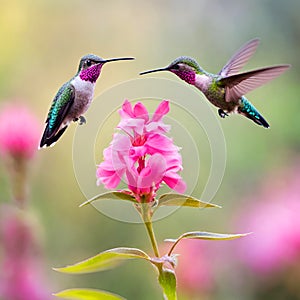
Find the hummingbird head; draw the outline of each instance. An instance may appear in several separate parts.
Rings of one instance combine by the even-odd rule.
[[[135,59],[131,57],[125,58],[120,58],[104,59],[100,57],[93,54],[89,54],[82,57],[79,64],[78,73],[81,79],[85,81],[88,81],[92,83],[95,83],[99,76],[102,68],[105,63],[114,61],[123,60],[130,60]]]
[[[183,80],[190,84],[195,84],[196,74],[202,73],[203,71],[198,64],[193,58],[184,56],[181,56],[176,59],[172,62],[166,67],[152,70],[139,73],[142,75],[155,72],[164,71],[169,71],[175,74]]]

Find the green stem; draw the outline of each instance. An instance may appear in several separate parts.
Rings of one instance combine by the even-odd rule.
[[[8,170],[10,175],[11,187],[13,199],[20,208],[25,208],[28,198],[28,188],[27,184],[28,174],[27,169],[28,167],[27,162],[25,159],[16,157],[11,157],[7,162],[8,166]]]
[[[156,257],[160,257],[158,248],[157,243],[153,229],[152,223],[151,216],[150,208],[148,203],[144,203],[143,202],[141,211],[142,215],[142,218],[146,227],[151,243],[154,253]]]
[[[172,256],[171,255],[176,245],[178,244],[179,240],[177,240],[172,246],[169,251],[168,254],[168,256]]]

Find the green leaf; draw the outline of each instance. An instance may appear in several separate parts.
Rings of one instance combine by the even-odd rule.
[[[184,206],[189,207],[206,208],[213,207],[220,208],[220,206],[202,201],[191,196],[187,195],[172,193],[168,193],[160,196],[158,200],[158,206],[156,207],[163,206]]]
[[[136,199],[132,196],[126,193],[122,192],[115,191],[113,192],[108,192],[101,194],[98,195],[88,200],[80,205],[80,207],[84,206],[93,202],[97,200],[121,200],[130,201],[136,203],[137,203]]]
[[[151,259],[146,253],[139,249],[133,248],[127,248],[124,247],[120,248],[116,248],[112,249],[102,252],[95,256],[87,259],[76,264],[60,268],[54,268],[54,270],[60,272],[64,273],[77,274],[89,273],[101,271],[113,268],[117,266],[126,260],[137,258],[146,260],[151,262]]]
[[[104,291],[92,289],[69,289],[62,291],[55,294],[53,295],[60,298],[78,300],[126,300],[123,297]]]
[[[173,242],[177,242],[183,239],[194,239],[213,240],[230,240],[242,237],[247,235],[250,233],[242,234],[224,234],[220,233],[202,232],[188,232],[183,234],[177,239],[167,239],[164,241]]]
[[[159,282],[163,289],[164,294],[164,298],[168,300],[175,300],[177,299],[176,290],[176,278],[174,270],[162,268],[160,271],[159,276]]]
[[[203,232],[199,232],[195,231],[197,232],[188,232],[183,234],[177,239],[166,239],[165,241],[174,243],[174,244],[171,248],[168,254],[169,255],[171,254],[175,247],[178,243],[180,241],[183,239],[193,239],[212,240],[230,240],[235,239],[246,236],[250,233],[240,234],[223,234],[219,233]]]

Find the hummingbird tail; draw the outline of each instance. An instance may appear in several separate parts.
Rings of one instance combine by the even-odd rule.
[[[53,146],[62,135],[68,126],[63,127],[62,129],[58,131],[55,135],[49,135],[49,132],[48,123],[47,126],[43,134],[40,144],[39,148],[45,148],[51,146]]]
[[[239,113],[245,116],[253,121],[257,124],[264,127],[265,128],[269,128],[270,126],[266,120],[264,118],[252,104],[244,97],[242,97],[241,105],[238,110]]]

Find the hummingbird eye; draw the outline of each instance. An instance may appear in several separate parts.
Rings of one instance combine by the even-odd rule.
[[[90,61],[89,58],[86,62],[86,66],[89,67],[92,65],[91,59]]]
[[[177,70],[179,70],[180,66],[177,64],[176,64],[172,66],[172,69]]]

